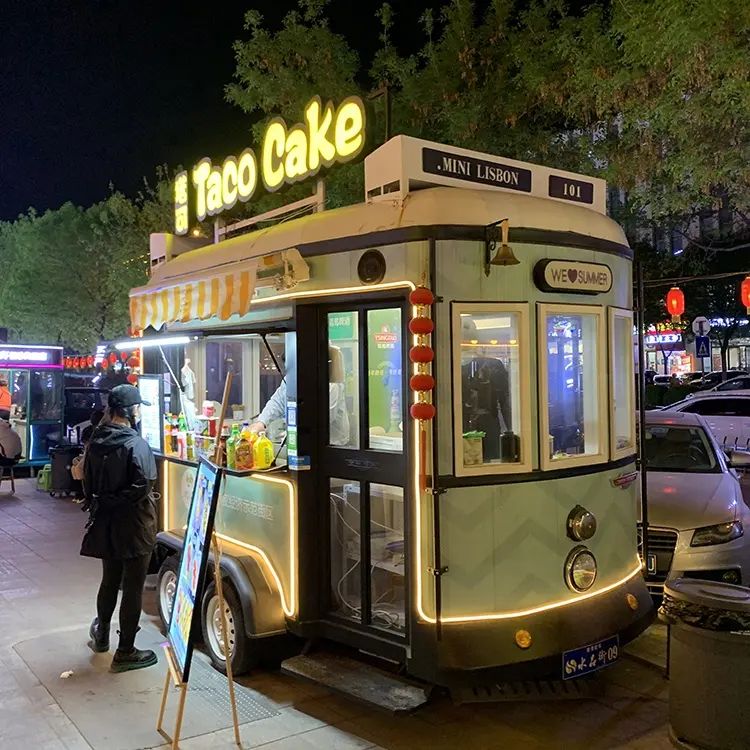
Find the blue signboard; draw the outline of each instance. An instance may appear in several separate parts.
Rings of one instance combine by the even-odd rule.
[[[199,604],[196,600],[198,591],[202,591],[206,574],[221,477],[221,470],[202,457],[194,486],[185,535],[171,617],[167,636],[184,683],[188,680],[193,647],[191,635],[195,632],[200,613]]]
[[[709,337],[705,336],[698,336],[695,341],[696,345],[696,356],[700,358],[705,358],[711,356],[711,348],[710,341]]]
[[[615,635],[602,641],[572,650],[564,652],[562,675],[563,680],[570,679],[594,672],[616,662],[619,657],[619,636]]]

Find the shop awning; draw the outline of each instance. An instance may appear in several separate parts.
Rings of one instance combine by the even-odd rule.
[[[206,320],[215,317],[225,322],[233,315],[245,315],[249,311],[256,284],[258,261],[253,260],[231,270],[220,272],[208,273],[197,278],[192,274],[190,278],[174,279],[132,290],[130,297],[130,313],[132,328],[143,331],[150,326],[155,329],[180,321]]]

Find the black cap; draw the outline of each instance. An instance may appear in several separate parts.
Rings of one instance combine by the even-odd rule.
[[[108,404],[110,408],[125,408],[140,404],[151,406],[150,402],[142,400],[140,392],[137,388],[132,385],[126,384],[115,386],[110,392],[108,398]]]

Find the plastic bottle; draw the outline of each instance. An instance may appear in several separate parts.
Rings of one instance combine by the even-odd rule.
[[[189,461],[196,461],[196,448],[195,433],[191,431],[187,431],[185,434],[186,448],[186,459]]]
[[[178,425],[178,420],[176,416],[172,414],[171,419],[171,451],[172,455],[179,455],[179,451],[178,434],[179,430]]]
[[[265,430],[260,433],[260,434],[253,447],[254,468],[258,470],[267,469],[272,465],[274,458],[274,454],[273,443],[266,436]]]
[[[249,425],[245,423],[235,446],[235,465],[237,470],[248,471],[253,469],[253,456],[252,443]]]
[[[233,424],[231,435],[227,441],[227,467],[230,469],[236,469],[236,450],[237,444],[240,438],[240,429],[238,424]]]
[[[223,425],[221,430],[220,441],[221,446],[220,449],[220,464],[225,467],[227,466],[227,445],[230,434],[228,425]]]
[[[165,414],[164,425],[164,452],[168,455],[172,453],[172,445],[171,441],[172,433],[171,418],[169,414]]]

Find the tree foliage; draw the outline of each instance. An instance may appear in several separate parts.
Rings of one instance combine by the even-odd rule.
[[[128,294],[131,288],[147,281],[149,233],[169,230],[171,220],[169,186],[163,180],[155,190],[148,190],[133,201],[115,191],[104,201],[85,209],[69,203],[40,215],[33,210],[0,228],[0,265],[3,269],[3,283],[0,287],[0,325],[8,328],[13,339],[37,343],[62,344],[89,352],[101,341],[122,336],[128,326]]]

